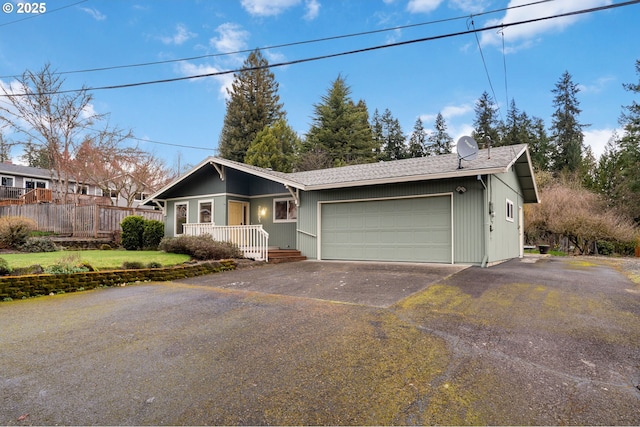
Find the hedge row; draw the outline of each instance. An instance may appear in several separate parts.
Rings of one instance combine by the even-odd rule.
[[[223,260],[189,265],[182,265],[173,267],[130,270],[99,271],[67,274],[46,274],[0,277],[0,301],[7,301],[38,296],[87,290],[102,287],[120,286],[124,284],[148,281],[168,281],[209,274],[217,272],[236,269],[236,264],[234,260]]]

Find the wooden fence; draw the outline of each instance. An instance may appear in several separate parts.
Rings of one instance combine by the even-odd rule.
[[[111,236],[114,231],[121,231],[120,224],[126,216],[138,215],[148,219],[163,221],[163,212],[147,209],[125,208],[99,205],[81,206],[73,204],[31,204],[24,205],[0,206],[0,217],[13,216],[18,216],[31,219],[37,223],[37,230],[51,232],[58,234],[69,234],[75,237],[104,237]]]

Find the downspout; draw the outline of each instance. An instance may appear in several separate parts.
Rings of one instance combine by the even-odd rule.
[[[481,264],[482,269],[487,267],[489,249],[488,251],[489,233],[489,215],[488,211],[489,205],[488,194],[488,190],[487,186],[482,179],[482,175],[477,175],[478,182],[479,180],[484,188],[484,200],[485,204],[483,206],[483,222],[484,226],[483,229],[484,251],[484,255]]]

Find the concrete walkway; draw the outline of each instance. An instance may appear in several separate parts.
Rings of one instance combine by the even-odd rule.
[[[593,258],[546,258],[515,260],[487,269],[448,266],[305,262],[241,270],[170,283],[151,283],[0,304],[0,425],[224,425],[501,424],[577,424],[640,425],[640,285],[630,280],[613,264]]]

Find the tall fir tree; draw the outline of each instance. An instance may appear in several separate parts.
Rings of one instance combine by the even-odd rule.
[[[485,91],[477,101],[474,109],[475,113],[474,128],[472,132],[472,136],[481,147],[490,144],[493,146],[498,146],[502,145],[501,139],[499,134],[500,122],[498,119],[498,108],[489,94]]]
[[[597,175],[599,179],[597,181],[599,191],[609,198],[610,203],[626,214],[640,225],[640,171],[640,103],[634,99],[631,104],[623,107],[619,122],[622,127],[622,135],[616,136],[610,140],[607,149],[600,159]],[[623,84],[624,89],[636,95],[640,94],[640,59],[635,62],[636,72],[639,78],[639,83]]]
[[[263,130],[259,132],[249,147],[243,163],[270,169],[281,172],[292,172],[294,166],[295,154],[300,144],[300,139],[293,129],[288,125],[285,119],[280,119],[270,126],[266,126]]]
[[[314,105],[314,115],[312,125],[302,146],[300,168],[301,170],[307,155],[326,157],[331,158],[331,166],[338,166],[371,162],[376,160],[376,156],[371,127],[369,123],[368,111],[364,102],[354,103],[350,96],[351,90],[342,76],[338,76],[320,103]]]
[[[576,172],[581,166],[584,148],[584,138],[583,129],[589,125],[579,123],[579,115],[581,111],[577,97],[580,90],[577,84],[572,81],[572,76],[565,70],[552,92],[555,96],[553,102],[555,110],[552,116],[551,135],[551,140],[554,151],[554,160],[552,170],[557,172],[565,170],[571,172]]]
[[[550,171],[553,158],[552,155],[553,151],[551,147],[551,143],[547,133],[545,122],[540,118],[534,117],[532,121],[532,138],[529,144],[529,149],[533,165],[535,169],[545,171]]]
[[[381,160],[387,161],[403,159],[407,157],[406,139],[398,119],[394,117],[389,109],[385,109],[384,113],[380,119],[383,142]]]
[[[453,139],[447,131],[447,126],[444,118],[440,112],[439,112],[435,120],[434,127],[434,131],[429,135],[428,140],[429,144],[428,151],[430,155],[435,155],[448,154],[452,152]]]
[[[427,155],[426,148],[426,134],[423,123],[420,117],[418,117],[414,125],[413,130],[411,134],[409,139],[409,143],[407,153],[409,158],[423,157]]]
[[[224,158],[240,162],[244,161],[248,147],[259,132],[286,116],[278,94],[279,85],[275,79],[274,74],[269,71],[267,61],[257,49],[250,53],[243,65],[242,70],[235,74],[231,89],[228,92],[229,97],[226,103],[226,112],[219,142],[219,155]]]

